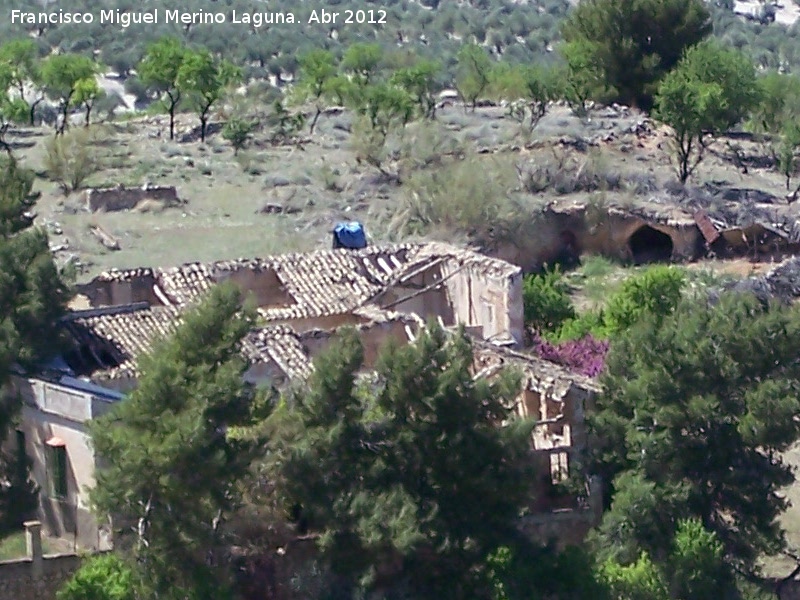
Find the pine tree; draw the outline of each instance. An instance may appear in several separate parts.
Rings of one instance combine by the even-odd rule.
[[[303,526],[320,535],[320,547],[339,578],[339,589],[398,587],[402,582],[418,599],[481,597],[486,557],[494,550],[517,539],[515,523],[528,496],[530,422],[519,420],[502,427],[512,416],[511,408],[519,390],[519,378],[511,371],[490,382],[472,377],[472,347],[463,331],[451,339],[434,325],[412,345],[385,348],[377,364],[375,377],[360,378],[357,374],[363,363],[363,349],[355,332],[345,332],[334,350],[320,357],[308,389],[294,394],[284,408],[296,418],[295,435],[281,453],[281,474],[288,501],[298,506]]]
[[[797,309],[775,305],[766,307],[749,295],[724,294],[714,306],[702,298],[683,302],[671,315],[647,317],[614,340],[608,358],[604,392],[590,421],[594,432],[595,469],[610,486],[612,502],[599,530],[605,546],[619,552],[628,547],[627,561],[636,558],[630,555],[644,548],[657,561],[667,556],[677,521],[695,517],[722,542],[726,557],[740,568],[751,568],[759,554],[781,551],[785,539],[777,519],[788,503],[775,492],[794,481],[792,469],[779,458],[800,436],[800,425],[795,416],[800,413],[800,314]]]
[[[97,484],[91,496],[99,512],[111,516],[134,532],[132,555],[137,559],[137,572],[143,585],[157,598],[173,598],[170,594],[188,591],[195,600],[224,598],[224,578],[214,566],[213,553],[223,539],[222,525],[226,515],[236,507],[241,492],[238,487],[248,471],[257,443],[231,436],[231,428],[250,424],[257,393],[242,380],[247,366],[239,351],[242,339],[253,325],[253,310],[240,308],[240,296],[235,287],[221,286],[214,289],[203,303],[188,315],[173,337],[164,341],[140,362],[142,372],[137,388],[111,412],[91,423],[91,434],[94,447],[106,466],[97,473]]]
[[[693,46],[708,36],[712,31],[710,15],[703,2],[696,0],[586,0],[574,8],[562,29],[566,43],[565,54],[572,65],[576,52],[588,55],[584,67],[597,72],[605,84],[612,89],[613,99],[626,104],[634,104],[649,111],[658,81],[679,62],[685,48]]]
[[[68,283],[53,261],[46,232],[34,227],[31,213],[35,200],[32,194],[33,174],[19,166],[13,158],[0,160],[0,385],[7,383],[13,366],[33,367],[42,360],[55,354],[61,349],[58,320],[64,313],[71,293]],[[8,484],[0,488],[0,526],[17,528],[36,505],[36,489],[30,479],[27,461],[13,452],[4,451],[0,456],[0,479]],[[7,440],[21,407],[19,397],[4,395],[0,400],[0,446]]]

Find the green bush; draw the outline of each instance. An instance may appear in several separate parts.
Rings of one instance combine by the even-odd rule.
[[[606,339],[611,336],[606,323],[603,309],[598,311],[591,311],[581,314],[575,318],[566,320],[558,330],[550,337],[551,341],[558,342],[573,340],[578,340],[590,335],[597,339]]]
[[[227,121],[222,131],[222,137],[230,143],[235,155],[247,145],[257,124],[255,121],[244,120],[236,118],[233,118]]]
[[[134,592],[133,573],[121,558],[113,554],[104,554],[87,560],[69,581],[59,590],[56,596],[57,600],[134,600]]]
[[[646,553],[642,553],[638,561],[630,565],[624,566],[610,560],[601,567],[601,576],[611,590],[612,597],[622,600],[669,600],[669,595],[667,587],[662,575],[657,567],[650,559]]]
[[[45,145],[46,153],[44,162],[48,177],[57,183],[65,194],[79,190],[89,177],[102,169],[102,162],[99,147],[102,141],[94,129],[80,128],[51,138]]]
[[[630,327],[646,314],[652,314],[662,316],[671,313],[679,303],[686,280],[682,271],[672,266],[651,266],[640,274],[625,281],[619,291],[611,297],[604,312],[604,321],[611,333],[618,333]]]
[[[532,327],[538,332],[557,332],[565,321],[575,319],[577,315],[568,294],[568,288],[559,269],[557,268],[552,270],[547,269],[541,274],[533,274],[526,276],[523,282],[523,294],[524,316],[526,324]]]
[[[590,334],[597,339],[606,339],[626,330],[648,314],[664,316],[672,312],[680,301],[686,282],[686,277],[682,270],[670,266],[656,265],[648,268],[623,282],[620,290],[613,294],[602,310],[588,312],[563,319],[557,327],[551,330],[550,340],[557,342],[578,339]],[[527,302],[525,299],[526,315],[528,321]]]

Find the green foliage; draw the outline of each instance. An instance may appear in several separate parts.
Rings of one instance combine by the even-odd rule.
[[[273,140],[281,142],[285,141],[298,134],[303,127],[306,119],[302,113],[293,114],[288,111],[280,100],[276,100],[273,106],[273,112],[270,116],[270,123],[275,129]]]
[[[224,539],[223,518],[238,505],[242,484],[258,446],[257,440],[228,434],[228,428],[243,428],[252,425],[254,407],[264,406],[255,400],[256,391],[242,380],[248,365],[240,353],[242,340],[255,323],[252,308],[240,309],[241,301],[237,288],[225,285],[214,288],[202,303],[188,314],[173,336],[161,342],[150,355],[142,358],[138,387],[110,412],[90,424],[92,445],[108,466],[99,472],[91,497],[99,515],[112,515],[121,523],[135,524],[125,532],[136,532],[134,549],[137,585],[146,588],[145,597],[174,598],[189,592],[194,600],[208,600],[225,597],[225,578],[208,560],[209,555]]]
[[[299,80],[293,91],[296,100],[301,102],[310,99],[315,102],[315,114],[310,125],[310,134],[313,134],[319,117],[323,108],[321,100],[329,95],[332,81],[337,76],[337,69],[333,55],[329,50],[316,49],[299,57]]]
[[[592,99],[605,96],[607,87],[605,76],[594,56],[594,47],[587,41],[581,39],[562,44],[560,51],[567,66],[562,70],[560,78],[563,86],[562,92],[563,96],[575,115],[581,118],[585,118],[587,114],[587,102]]]
[[[478,101],[490,89],[493,65],[492,60],[483,47],[473,44],[467,44],[462,47],[458,54],[458,64],[456,76],[456,86],[464,102],[469,103],[474,111]]]
[[[0,285],[0,295],[4,300],[0,309],[0,384],[5,385],[15,364],[27,369],[33,367],[63,349],[63,341],[57,321],[66,311],[66,305],[71,295],[68,283],[54,264],[46,232],[38,228],[33,228],[29,214],[34,204],[32,189],[34,177],[32,172],[22,168],[14,159],[0,160]],[[7,392],[0,399],[0,445],[5,449],[0,455],[0,480],[8,482],[0,491],[0,523],[1,527],[18,528],[36,506],[38,492],[29,477],[29,465],[27,460],[20,460],[13,445],[3,445],[21,408],[21,398]]]
[[[95,102],[105,94],[98,84],[96,79],[94,77],[85,79],[76,82],[74,95],[71,100],[73,106],[79,106],[83,105],[85,109],[85,125],[87,128],[90,124],[90,115]]]
[[[800,316],[795,309],[776,305],[766,307],[749,295],[723,294],[712,306],[704,299],[684,299],[670,315],[649,315],[614,339],[606,361],[605,389],[589,422],[596,437],[592,471],[613,484],[611,509],[604,517],[604,522],[637,518],[633,515],[624,516],[615,506],[622,477],[650,487],[640,497],[683,499],[679,501],[657,501],[660,522],[696,516],[720,539],[728,559],[742,568],[752,568],[757,556],[777,552],[784,546],[783,533],[777,519],[787,504],[775,491],[795,481],[791,469],[776,457],[798,439],[798,425],[793,416],[800,411],[800,373],[793,359],[800,351]],[[632,546],[653,544],[653,535],[643,535],[635,523],[621,531]],[[666,541],[659,541],[652,556],[667,552]]]
[[[577,70],[579,64],[596,72],[600,81],[610,88],[614,99],[622,103],[649,109],[657,86],[661,78],[677,64],[684,50],[703,40],[712,30],[709,12],[700,0],[588,0],[577,5],[564,24],[562,32],[567,45],[565,54],[568,62]]]
[[[492,77],[492,86],[497,94],[506,99],[511,100],[509,107],[509,115],[522,123],[528,120],[528,130],[532,131],[546,113],[548,103],[557,99],[563,94],[562,86],[557,80],[557,71],[537,66],[512,67],[505,65],[498,65],[494,70]]]
[[[0,63],[11,68],[11,79],[10,83],[19,93],[24,100],[26,87],[30,84],[38,81],[39,71],[39,52],[35,41],[30,39],[16,39],[5,43],[0,48]]]
[[[796,120],[787,120],[784,124],[780,133],[775,156],[778,171],[784,176],[785,180],[786,189],[790,190],[791,180],[797,169],[797,150],[800,145],[800,123]]]
[[[251,138],[257,123],[253,121],[244,120],[236,118],[232,118],[227,121],[222,131],[223,138],[229,142],[234,149],[234,154],[237,155],[239,151],[245,147]]]
[[[800,78],[796,75],[782,74],[774,70],[758,78],[759,96],[760,102],[753,108],[752,123],[755,129],[762,132],[777,134],[793,121],[800,110]]]
[[[390,137],[402,137],[406,126],[414,116],[415,109],[414,100],[404,89],[388,83],[374,83],[357,89],[351,97],[352,106],[359,117],[355,124],[351,141],[358,161],[362,161],[376,168],[388,178],[399,180],[399,175],[389,172],[386,168],[385,163],[390,154],[386,146]]]
[[[573,319],[577,316],[569,295],[569,289],[559,269],[555,268],[551,270],[547,269],[541,274],[533,274],[525,276],[523,283],[523,295],[524,315],[526,324],[541,333],[558,331],[566,320]]]
[[[713,532],[706,530],[699,518],[680,521],[675,535],[673,551],[669,563],[671,574],[673,596],[686,600],[704,600],[708,598],[725,598],[734,586],[732,574],[725,562],[723,545]]]
[[[680,302],[686,283],[684,272],[672,266],[654,265],[637,274],[626,279],[618,291],[611,296],[601,310],[585,312],[572,318],[568,317],[563,320],[560,327],[552,331],[552,335],[546,336],[557,341],[580,339],[590,334],[598,339],[604,339],[621,334],[644,318],[654,316],[659,319],[670,314]]]
[[[546,600],[552,598],[563,600],[582,600],[588,598],[595,600],[617,600],[609,596],[607,586],[598,576],[598,571],[590,555],[580,548],[571,546],[560,552],[551,547],[535,548],[528,545],[522,545],[514,549],[504,546],[497,549],[487,558],[488,574],[492,589],[491,600]]]
[[[609,561],[603,564],[601,570],[602,577],[610,588],[612,597],[616,600],[671,600],[667,586],[658,568],[644,552],[634,564],[623,566],[613,561]]]
[[[413,118],[414,105],[412,99],[406,91],[401,88],[388,84],[382,84],[367,85],[359,95],[358,104],[355,108],[357,112],[368,119],[371,129],[385,138],[393,127],[403,127]]]
[[[178,75],[185,58],[191,53],[177,38],[165,37],[148,46],[141,61],[137,67],[138,77],[148,90],[156,94],[166,105],[170,118],[170,140],[174,139],[174,115],[182,96],[182,91],[178,84]]]
[[[61,587],[56,595],[56,600],[135,600],[133,571],[119,556],[110,553],[93,557],[85,561],[77,572]]]
[[[683,271],[674,267],[657,265],[648,268],[641,273],[624,281],[620,290],[612,296],[605,308],[604,319],[606,325],[613,335],[621,333],[649,314],[659,320],[672,313],[681,299],[681,295],[686,283]]]
[[[383,572],[382,584],[408,582],[415,598],[480,596],[480,575],[487,555],[499,546],[517,540],[515,522],[528,498],[528,446],[532,423],[521,420],[497,427],[512,416],[510,407],[521,383],[516,373],[504,373],[491,382],[471,377],[472,347],[463,330],[453,338],[433,323],[412,345],[386,347],[376,363],[377,376],[359,382],[356,373],[364,364],[363,348],[355,331],[347,330],[334,347],[318,358],[308,387],[291,395],[288,417],[298,425],[287,429],[296,433],[279,443],[280,477],[288,506],[299,506],[302,523],[319,535],[324,556],[342,579],[341,591],[360,583],[370,587],[377,568]]]
[[[98,150],[96,132],[86,129],[71,131],[60,136],[55,136],[49,139],[46,144],[46,155],[44,161],[48,178],[58,183],[65,194],[81,189],[88,178],[102,168],[102,163]]]
[[[36,91],[31,87],[41,85],[41,64],[39,50],[35,41],[31,39],[14,39],[0,46],[0,69],[7,69],[9,78],[2,82],[4,92],[8,91],[9,86],[13,87],[18,94],[14,99],[6,99],[7,104],[3,107],[3,116],[14,122],[20,122],[28,121],[30,125],[34,125],[34,110],[44,97],[40,94],[34,95]]]
[[[383,49],[379,44],[369,43],[354,43],[345,50],[341,63],[344,73],[351,75],[354,82],[360,87],[364,87],[373,82],[377,75],[384,59]]]
[[[714,42],[704,42],[688,50],[674,71],[666,76],[659,87],[656,99],[656,113],[658,118],[673,129],[673,146],[679,179],[683,184],[689,178],[703,158],[707,143],[706,135],[723,132],[746,116],[752,107],[757,105],[759,91],[756,84],[754,68],[747,57],[737,51],[726,49]]]
[[[62,135],[67,126],[68,111],[73,102],[73,98],[81,81],[94,78],[99,69],[98,65],[85,56],[74,54],[59,54],[48,57],[41,65],[41,80],[47,95],[52,100],[58,103],[62,121],[56,127],[56,132]]]
[[[436,107],[436,78],[441,69],[441,65],[436,62],[422,59],[411,66],[398,69],[391,76],[390,83],[405,91],[414,101],[420,114],[425,118],[431,119],[435,117]]]
[[[188,52],[184,57],[176,76],[177,87],[187,98],[200,120],[200,135],[201,141],[205,141],[206,132],[209,115],[212,106],[222,98],[224,92],[228,86],[241,80],[242,75],[241,70],[230,63],[216,59],[209,51]]]

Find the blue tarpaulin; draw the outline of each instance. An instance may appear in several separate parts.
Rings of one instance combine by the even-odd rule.
[[[365,248],[367,244],[366,234],[363,225],[359,222],[355,221],[353,222],[345,222],[337,224],[334,230],[334,247],[353,249]]]

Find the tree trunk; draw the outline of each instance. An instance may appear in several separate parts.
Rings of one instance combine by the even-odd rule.
[[[201,142],[205,142],[206,131],[207,123],[207,116],[205,112],[200,115],[201,127]]]
[[[35,100],[35,101],[31,103],[30,108],[29,117],[30,115],[30,125],[35,127],[35,111],[38,104],[44,99],[40,97]]]
[[[309,134],[313,135],[318,119],[321,113],[321,109],[318,105],[316,108],[316,112],[311,122]]]
[[[68,114],[68,110],[69,106],[67,101],[62,104],[61,117],[61,122],[59,125],[57,122],[57,129],[56,131],[57,135],[63,135],[65,131],[67,124]]]
[[[90,116],[92,109],[92,104],[87,103],[86,106],[86,110],[84,127],[89,127],[90,125]]]
[[[167,91],[167,95],[170,100],[169,111],[168,109],[170,120],[170,140],[172,141],[174,138],[174,130],[175,112],[178,104],[180,100],[180,94]]]

